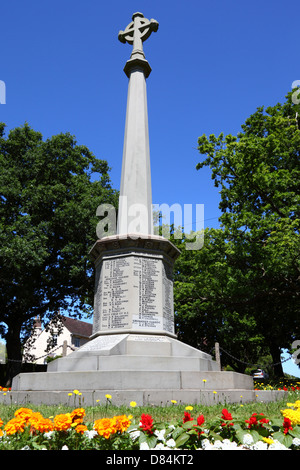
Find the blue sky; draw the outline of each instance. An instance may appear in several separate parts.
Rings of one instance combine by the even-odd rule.
[[[46,138],[61,132],[69,132],[76,136],[78,143],[86,145],[96,156],[110,162],[113,187],[119,189],[120,181],[128,81],[122,69],[130,56],[131,46],[118,42],[118,31],[126,27],[135,11],[140,11],[148,18],[155,18],[159,23],[159,30],[144,43],[144,51],[153,71],[147,81],[153,203],[204,204],[205,227],[218,227],[219,195],[211,180],[209,170],[196,171],[195,167],[200,159],[197,149],[197,140],[200,135],[220,132],[236,134],[247,117],[262,105],[269,106],[283,101],[293,82],[300,79],[299,58],[299,3],[295,1],[261,0],[244,1],[240,0],[189,1],[173,0],[107,1],[97,0],[11,0],[1,5],[1,54],[0,77],[6,84],[6,105],[0,105],[0,121],[5,122],[9,130],[26,122]]]

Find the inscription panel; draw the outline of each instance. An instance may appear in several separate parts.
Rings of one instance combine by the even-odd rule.
[[[135,254],[104,259],[101,265],[98,265],[96,272],[96,284],[93,333],[114,330],[135,330],[143,332],[156,330],[174,333],[173,303],[173,291],[172,268],[159,257],[141,256]]]

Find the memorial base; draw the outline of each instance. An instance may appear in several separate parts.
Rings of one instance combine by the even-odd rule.
[[[75,395],[70,398],[69,393],[76,389],[81,392],[81,405],[92,406],[106,402],[105,394],[110,394],[113,405],[129,405],[132,400],[139,406],[152,405],[169,405],[173,399],[182,404],[193,404],[200,403],[208,405],[219,403],[243,403],[253,401],[267,401],[281,398],[282,394],[265,395],[253,390],[253,377],[233,372],[219,371],[217,364],[209,355],[168,336],[158,335],[117,334],[97,337],[67,357],[57,359],[49,363],[47,373],[23,373],[13,378],[11,400],[20,404],[30,403],[39,404],[69,404],[73,407]]]

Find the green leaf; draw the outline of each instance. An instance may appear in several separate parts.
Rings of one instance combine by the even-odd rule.
[[[175,441],[176,443],[176,447],[180,447],[184,445],[189,439],[190,436],[185,432],[181,434]]]
[[[300,426],[294,426],[292,431],[291,429],[289,432],[289,434],[292,436],[296,438],[299,438],[300,440]]]

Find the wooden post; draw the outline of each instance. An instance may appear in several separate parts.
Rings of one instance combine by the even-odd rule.
[[[219,344],[217,341],[215,344],[215,351],[216,361],[218,365],[220,372],[221,370],[221,364],[220,353]]]

